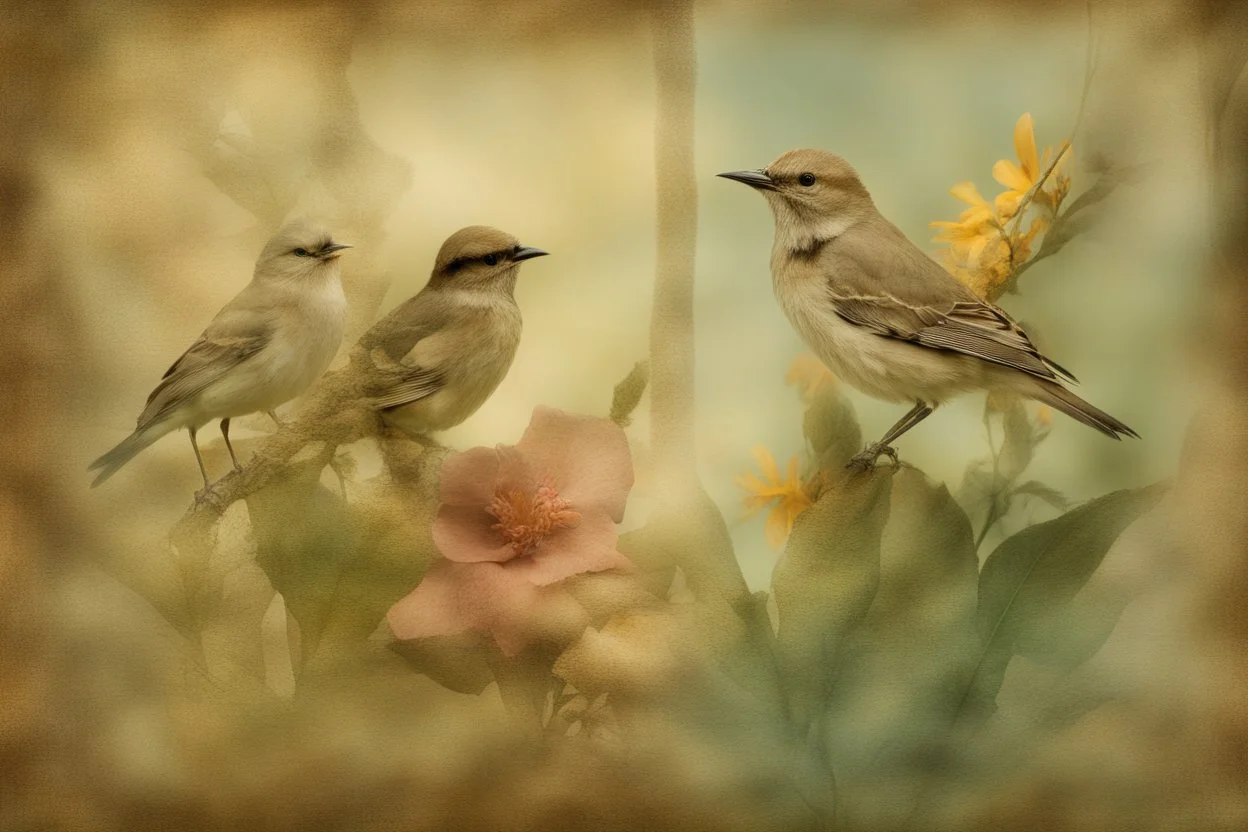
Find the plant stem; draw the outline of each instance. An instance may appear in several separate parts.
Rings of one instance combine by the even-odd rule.
[[[657,256],[650,339],[651,369],[652,447],[660,483],[672,485],[696,480],[693,390],[694,361],[693,298],[697,208],[694,168],[694,101],[696,77],[696,55],[694,47],[694,10],[692,0],[673,0],[653,6],[652,26],[657,98],[655,153],[657,211]]]

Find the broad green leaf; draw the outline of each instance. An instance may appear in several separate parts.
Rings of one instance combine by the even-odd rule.
[[[1027,416],[1021,397],[1012,397],[1002,419],[1004,436],[999,459],[999,474],[1005,482],[1013,482],[1030,464],[1036,444],[1036,437]]]
[[[654,530],[648,525],[620,534],[616,548],[636,566],[634,574],[649,592],[657,597],[665,598],[673,580],[677,566],[672,559],[670,552],[663,548]]]
[[[839,384],[824,384],[817,390],[813,399],[808,405],[803,418],[803,432],[811,448],[812,458],[816,460],[820,469],[839,469],[862,448],[862,435],[853,406],[841,391]]]
[[[867,828],[900,828],[923,780],[923,767],[944,744],[967,677],[976,657],[975,615],[977,600],[978,559],[968,518],[943,485],[934,485],[918,469],[902,468],[893,478],[889,513],[882,537],[879,587],[863,619],[846,641],[845,657],[826,707],[826,739],[841,789],[850,797],[854,822]]]
[[[257,561],[300,625],[302,660],[306,663],[327,645],[362,642],[374,631],[388,608],[418,583],[434,554],[430,529],[436,507],[430,490],[383,484],[368,488],[357,504],[348,506],[339,495],[316,482],[277,480],[247,499],[258,549]]]
[[[967,705],[976,708],[988,706],[998,690],[1011,657],[1042,632],[1048,640],[1069,637],[1060,625],[1069,603],[1099,565],[1104,555],[1123,530],[1156,503],[1167,486],[1159,484],[1145,488],[1114,492],[1072,510],[1054,520],[1032,526],[1004,541],[988,558],[980,575],[977,626],[983,645],[980,661],[968,692]]]
[[[1068,508],[1069,502],[1061,492],[1036,480],[1031,480],[1016,486],[1012,491],[1013,496],[1026,496],[1038,498],[1058,510]]]
[[[731,677],[757,699],[780,707],[779,673],[772,659],[772,633],[765,609],[749,591],[735,556],[727,527],[716,506],[699,486],[693,485],[664,501],[652,514],[646,526],[631,536],[630,547],[646,552],[649,563],[670,563],[679,566],[696,601],[694,615],[699,627],[708,637],[707,646]]]
[[[494,679],[490,664],[491,659],[500,651],[488,636],[470,631],[458,634],[407,640],[393,640],[388,647],[404,659],[412,669],[427,676],[449,690],[472,695],[480,694]]]
[[[881,571],[881,537],[888,514],[894,467],[882,466],[860,474],[840,474],[822,494],[816,504],[799,515],[785,551],[773,574],[773,592],[779,619],[777,640],[794,719],[801,725],[813,720],[826,700],[830,682],[843,656],[845,640],[866,614],[877,593]]]
[[[248,498],[247,504],[258,549],[256,559],[276,591],[282,595],[288,610],[299,624],[304,658],[314,651],[327,622],[333,597],[352,554],[353,543],[346,507],[341,498],[316,482],[295,482],[287,480],[275,482]]]

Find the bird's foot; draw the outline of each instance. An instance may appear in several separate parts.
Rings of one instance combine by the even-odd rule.
[[[888,456],[896,467],[901,464],[896,450],[892,447],[879,442],[872,442],[863,451],[850,460],[846,467],[856,471],[865,471],[874,468],[877,459],[881,456]]]
[[[220,481],[211,485],[207,485],[202,489],[195,492],[193,508],[197,509],[206,508],[222,509],[220,496],[215,489]]]

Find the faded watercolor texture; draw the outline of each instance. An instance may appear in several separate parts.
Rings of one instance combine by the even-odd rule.
[[[0,18],[3,437],[0,450],[0,829],[525,830],[1238,830],[1248,827],[1246,787],[1248,350],[1241,319],[1248,310],[1248,13],[1235,2],[809,2],[537,0],[363,3],[10,3]],[[767,266],[772,232],[765,205],[715,173],[761,167],[791,147],[826,147],[852,162],[884,215],[973,290],[1001,305],[1082,382],[1078,390],[1142,435],[1117,443],[1036,404],[971,394],[939,410],[897,444],[904,464],[850,474],[843,464],[904,410],[854,392],[808,354],[774,302]],[[339,357],[311,392],[280,410],[233,420],[239,474],[214,428],[200,433],[214,498],[192,503],[200,476],[184,437],[164,437],[97,490],[85,467],[126,434],[160,375],[247,280],[261,246],[285,220],[313,216],[354,248],[341,259],[349,316]],[[384,428],[351,384],[352,345],[372,322],[423,287],[439,244],[458,227],[495,225],[552,254],[524,268],[516,290],[525,332],[509,374],[479,412],[429,443]]]

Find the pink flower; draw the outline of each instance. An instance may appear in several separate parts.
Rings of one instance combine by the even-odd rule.
[[[479,630],[490,633],[504,653],[512,656],[531,640],[584,625],[585,613],[558,583],[579,574],[631,568],[631,564],[617,549],[617,530],[634,477],[626,437],[610,420],[568,414],[540,406],[517,446],[479,447],[446,458],[441,471],[441,501],[432,536],[444,559],[437,561],[416,589],[392,607],[386,616],[393,632],[401,640]]]

